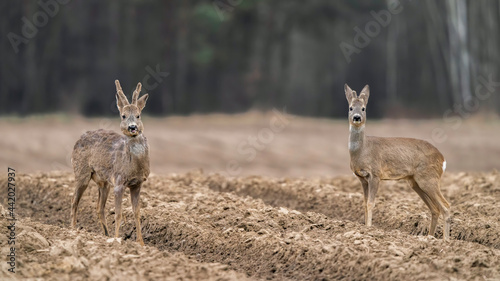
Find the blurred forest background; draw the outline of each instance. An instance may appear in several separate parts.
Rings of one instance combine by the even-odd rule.
[[[147,113],[157,115],[181,115],[193,113],[222,112],[228,113],[286,107],[289,113],[309,116],[344,117],[347,107],[342,87],[346,82],[358,92],[366,83],[371,86],[370,117],[440,117],[444,114],[461,114],[461,105],[468,111],[500,112],[500,100],[497,85],[487,80],[500,81],[500,0],[445,0],[441,1],[379,0],[338,1],[324,0],[297,1],[287,0],[260,1],[256,0],[170,1],[140,0],[105,1],[94,0],[80,1],[58,0],[25,1],[7,0],[0,3],[1,40],[0,51],[0,113],[26,115],[36,113],[61,112],[82,114],[87,116],[116,114],[114,79],[120,79],[128,96],[138,81],[144,82],[143,92],[150,92],[150,98]]]

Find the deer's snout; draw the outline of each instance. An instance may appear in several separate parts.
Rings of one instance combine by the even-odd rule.
[[[361,116],[359,115],[354,115],[353,117],[353,121],[356,122],[361,122]]]
[[[129,132],[136,133],[138,128],[137,129],[137,125],[129,125],[128,128]]]

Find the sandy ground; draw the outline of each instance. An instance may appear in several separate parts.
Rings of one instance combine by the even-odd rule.
[[[141,222],[146,247],[142,248],[135,242],[135,231],[131,207],[127,199],[124,203],[124,220],[121,230],[121,241],[109,239],[101,234],[95,212],[97,187],[93,184],[81,200],[77,231],[69,229],[69,215],[74,180],[71,173],[63,172],[17,175],[16,203],[19,220],[17,224],[17,268],[16,279],[37,278],[52,280],[146,280],[265,280],[500,280],[500,218],[498,214],[500,198],[500,173],[469,173],[447,174],[443,180],[443,192],[452,204],[453,216],[450,242],[442,241],[442,222],[440,221],[436,237],[426,236],[430,215],[424,204],[412,190],[402,182],[387,182],[381,187],[374,214],[374,226],[367,229],[362,222],[363,218],[361,188],[354,176],[306,179],[268,178],[259,176],[228,179],[220,175],[195,172],[181,175],[151,176],[144,186],[141,196]],[[108,199],[107,218],[108,228],[114,229],[113,195]],[[6,280],[13,277],[6,263],[1,262],[0,279]],[[8,224],[4,207],[0,219],[1,228],[5,229]],[[0,246],[2,256],[8,255],[6,241],[1,239]],[[5,186],[8,182],[3,178],[0,185]]]
[[[312,119],[284,115],[271,112],[265,114],[259,113],[250,113],[232,116],[218,115],[160,118],[143,117],[145,132],[150,144],[152,171],[157,174],[181,173],[199,169],[209,172],[223,173],[229,176],[239,176],[252,175],[304,177],[341,175],[350,173],[347,147],[348,133],[347,120]],[[70,160],[73,146],[77,139],[86,131],[101,128],[119,131],[119,118],[105,119],[85,119],[63,116],[47,116],[24,119],[0,118],[0,124],[4,132],[0,141],[0,165],[13,167],[24,173],[59,170],[72,171]],[[397,120],[368,121],[367,130],[368,135],[413,137],[428,140],[441,150],[448,163],[448,171],[454,172],[467,171],[489,171],[500,168],[500,119],[474,118],[465,120],[457,127],[442,120],[419,121]]]

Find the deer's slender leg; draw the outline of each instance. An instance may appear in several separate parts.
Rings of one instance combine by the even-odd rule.
[[[110,188],[108,183],[105,183],[100,186],[99,191],[97,206],[97,215],[100,222],[101,227],[103,231],[106,236],[109,236],[108,229],[107,231],[107,226],[105,214],[105,207]]]
[[[121,223],[122,215],[121,204],[122,206],[122,199],[124,191],[124,186],[122,185],[117,185],[119,186],[115,186],[114,190],[115,198],[115,237],[118,238],[119,236],[119,231]]]
[[[81,198],[84,192],[87,188],[90,180],[91,178],[91,174],[90,171],[87,175],[87,173],[78,175],[76,179],[76,185],[74,193],[73,202],[72,200],[71,219],[71,227],[74,228],[76,227],[77,217],[78,206]]]
[[[434,235],[440,213],[440,211],[437,205],[435,204],[437,204],[428,193],[421,188],[421,185],[426,185],[426,186],[430,184],[429,182],[421,179],[419,179],[419,183],[418,183],[413,179],[409,181],[411,185],[413,190],[418,194],[427,206],[429,209],[431,213],[431,221],[430,223],[428,235],[434,236],[432,235]]]
[[[429,200],[432,204],[431,212],[433,213],[433,219],[431,223],[430,233],[428,234],[433,235],[436,228],[438,218],[440,214],[442,214],[445,222],[444,226],[443,235],[445,240],[449,240],[449,236],[451,220],[450,212],[449,210],[450,206],[447,200],[443,196],[440,190],[440,176],[429,178],[422,176],[415,176],[415,180],[424,193],[428,196]]]
[[[368,212],[367,205],[369,194],[369,187],[368,183],[364,178],[360,177],[358,177],[362,185],[364,198],[364,209],[365,213],[364,217],[365,221],[365,225],[368,225]]]
[[[444,235],[443,235],[445,240],[449,240],[450,238],[451,219],[451,215],[448,207],[443,213],[443,216],[445,224],[444,231]]]
[[[439,198],[441,212],[443,216],[444,221],[444,225],[443,236],[445,240],[449,240],[450,236],[450,227],[452,218],[451,217],[450,206],[449,202],[445,199],[440,190],[440,185],[438,181],[438,200]]]
[[[366,204],[367,214],[366,225],[368,226],[372,226],[372,211],[375,205],[375,197],[377,193],[380,180],[380,179],[371,175],[370,176],[367,180],[368,184],[368,196]]]
[[[132,187],[130,190],[131,201],[134,214],[136,227],[137,235],[137,242],[138,242],[143,246],[145,245],[144,244],[142,236],[140,218],[140,204],[139,200],[140,196],[140,192],[141,186],[136,186],[138,187]]]

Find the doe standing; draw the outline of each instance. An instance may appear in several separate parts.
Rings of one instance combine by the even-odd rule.
[[[115,237],[119,237],[119,232],[122,216],[121,207],[123,194],[127,186],[130,190],[131,202],[134,214],[137,234],[137,242],[144,246],[141,232],[139,202],[140,192],[142,183],[147,180],[150,172],[149,163],[149,149],[146,137],[143,134],[144,127],[141,121],[141,112],[145,106],[148,98],[148,93],[139,98],[141,83],[137,85],[132,97],[132,103],[129,103],[122,89],[118,80],[115,81],[117,91],[116,95],[117,105],[121,118],[120,126],[122,134],[107,130],[86,131],[76,143],[72,155],[72,162],[74,170],[76,183],[71,212],[71,227],[76,228],[78,204],[91,179],[98,185],[97,215],[105,235],[109,236],[106,224],[106,219],[104,213],[107,197],[112,186],[114,190],[115,200]]]
[[[440,179],[446,167],[446,162],[439,150],[426,141],[410,138],[390,138],[365,136],[366,108],[370,92],[367,84],[358,95],[345,83],[345,93],[349,106],[349,114],[350,134],[349,138],[350,168],[360,181],[363,186],[365,214],[365,224],[370,227],[372,223],[372,210],[375,204],[375,198],[380,180],[393,180],[404,179],[408,181],[413,189],[422,199],[430,210],[432,216],[428,235],[434,235],[440,214],[444,219],[444,239],[449,240],[451,218],[449,208],[451,207],[440,191]]]

